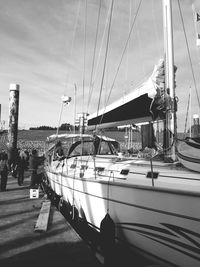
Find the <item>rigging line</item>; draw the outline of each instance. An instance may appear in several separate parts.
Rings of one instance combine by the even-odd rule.
[[[77,11],[76,20],[74,29],[73,34],[71,46],[69,57],[70,59],[72,56],[73,50],[75,37],[76,29],[77,29],[78,19],[80,12],[80,5],[81,1],[79,0],[79,3]],[[63,104],[64,104],[62,100],[60,111],[58,123],[56,134],[57,135],[58,135],[59,129],[60,124],[63,110]],[[66,75],[66,85],[68,85],[69,79],[69,70]],[[64,88],[63,92],[64,91],[63,93],[65,93],[65,88]]]
[[[74,215],[75,209],[75,191],[74,193],[75,189],[75,185],[76,171],[77,165],[78,163],[77,156],[74,161],[75,163],[74,162],[75,165],[73,177],[73,183],[72,198],[72,219],[74,219],[74,217],[75,213]]]
[[[77,28],[78,22],[78,20],[80,13],[81,0],[79,0],[78,7],[77,11],[76,18],[74,26],[74,30],[73,33],[71,46],[70,50],[69,59],[73,58],[72,57],[74,46],[75,36]],[[70,74],[68,70],[66,77],[66,84],[68,85]],[[65,93],[65,90],[64,91]]]
[[[130,39],[127,45],[126,56],[126,62],[125,75],[125,79],[126,81],[123,94],[124,94],[124,98],[126,94],[126,87],[128,84],[128,73],[129,59],[128,55],[130,43]],[[132,6],[132,1],[130,0],[129,3],[129,13],[128,28],[128,33],[129,33],[131,26],[131,22]]]
[[[85,90],[85,73],[86,57],[86,45],[87,37],[86,33],[87,21],[87,0],[85,0],[85,16],[84,31],[84,51],[83,66],[83,92],[82,107],[82,112],[84,112],[84,106]]]
[[[106,103],[104,110],[104,111],[101,116],[101,119],[99,124],[101,124],[104,114],[105,110],[111,95],[112,90],[113,90],[116,79],[122,62],[127,46],[130,39],[131,34],[134,26],[135,24],[136,19],[139,12],[140,6],[141,6],[142,0],[140,0],[140,2],[137,9],[133,22],[131,26],[127,40],[125,44],[124,50],[123,50],[122,54],[117,70],[111,87],[109,93]],[[97,115],[98,117],[98,112]]]
[[[92,86],[91,95],[92,95],[94,87],[94,83],[96,79],[98,66],[100,61],[101,52],[103,47],[103,44],[104,40],[107,27],[107,26],[109,22],[109,18],[111,10],[111,5],[110,5],[107,15],[106,21],[103,34],[102,38],[99,52],[97,61],[97,65],[94,76],[94,80],[92,82]],[[91,98],[90,96],[90,100],[91,102]]]
[[[61,104],[59,116],[58,124],[56,134],[56,136],[58,136],[59,128],[61,120],[63,110],[63,106],[64,104],[62,100]]]
[[[110,186],[111,174],[114,182],[114,175],[113,171],[110,171],[110,174],[108,178],[107,187],[107,213],[109,213],[110,205],[109,207],[110,202],[109,204],[110,196]]]
[[[194,72],[194,71],[193,67],[190,53],[189,46],[186,33],[184,22],[181,8],[180,4],[180,0],[176,0],[178,1],[178,5],[181,19],[184,33],[186,43],[188,55],[189,56],[189,60],[191,68],[193,78],[194,84],[195,89],[198,102],[199,107],[200,109],[200,102],[198,94],[197,86],[195,77]]]
[[[136,26],[136,34],[138,42],[138,56],[141,63],[141,69],[143,77],[145,76],[146,71],[145,67],[143,63],[143,60],[142,59],[144,54],[143,50],[144,50],[142,46],[143,41],[142,43],[141,38],[141,31],[138,26],[137,28]],[[137,6],[136,4],[135,6]]]
[[[99,98],[98,102],[97,115],[98,116],[99,109],[100,105],[101,96],[102,92],[104,79],[106,66],[107,61],[107,57],[109,45],[110,35],[111,23],[113,10],[114,0],[112,0],[111,5],[111,10],[109,22],[108,33],[107,38],[106,51],[105,56],[103,69],[103,73],[101,83]],[[96,124],[95,129],[96,131],[97,126]]]
[[[153,0],[152,3],[152,11],[153,21],[153,25],[155,33],[156,39],[156,43],[159,43],[160,40],[158,32],[158,25],[157,27],[158,23],[156,23],[157,14],[155,14],[155,0]]]
[[[187,123],[188,115],[189,109],[190,99],[191,95],[190,97],[190,91],[189,93],[188,102],[187,107],[186,116],[185,123],[184,134],[186,133]]]
[[[100,0],[99,8],[98,11],[98,15],[96,29],[95,42],[93,54],[92,69],[90,81],[89,91],[89,95],[87,107],[87,112],[88,114],[88,110],[91,99],[92,91],[93,90],[92,85],[93,76],[94,68],[95,59],[97,44],[98,35],[99,31],[100,16],[101,10],[101,6],[102,0]]]

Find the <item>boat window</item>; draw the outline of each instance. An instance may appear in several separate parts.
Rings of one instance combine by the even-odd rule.
[[[63,143],[59,142],[59,146],[57,142],[57,144],[55,144],[53,151],[53,160],[57,160],[61,159],[67,155],[69,148],[69,144],[62,142]]]
[[[111,154],[118,154],[120,151],[120,147],[118,143],[116,142],[114,143],[110,143],[110,147],[111,147],[113,153]]]
[[[70,156],[89,155],[93,155],[94,153],[94,147],[93,142],[83,142],[85,143],[80,143],[76,145],[78,146],[75,146],[73,150],[70,154],[69,156],[72,157]]]
[[[108,143],[107,142],[103,142],[103,140],[100,145],[99,152],[100,155],[105,155],[112,154],[112,152]]]

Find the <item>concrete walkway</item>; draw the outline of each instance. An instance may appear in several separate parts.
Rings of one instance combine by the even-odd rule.
[[[34,231],[34,227],[36,223],[44,198],[43,194],[41,191],[39,199],[30,199],[30,194],[29,185],[30,181],[28,172],[26,174],[26,178],[23,186],[18,186],[17,180],[9,175],[6,192],[0,192],[0,266],[5,267],[11,266],[14,267],[20,266],[21,267],[48,267],[97,267],[102,266],[93,255],[91,250],[75,231],[61,214],[57,211],[55,207],[51,206],[48,231],[40,233]]]

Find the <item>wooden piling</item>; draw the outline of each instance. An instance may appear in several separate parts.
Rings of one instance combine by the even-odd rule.
[[[19,104],[19,85],[17,84],[10,84],[9,103],[9,111],[8,130],[8,143],[9,157],[10,161],[12,161],[16,152],[17,148],[17,140],[18,126],[18,122]]]
[[[39,232],[43,232],[47,231],[48,224],[50,211],[51,205],[51,204],[50,200],[47,200],[43,202],[42,205],[39,216],[38,217],[35,227],[34,231]]]

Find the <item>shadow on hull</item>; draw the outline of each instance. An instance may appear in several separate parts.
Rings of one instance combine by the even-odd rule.
[[[137,266],[144,267],[153,263],[134,252],[129,250],[122,245],[118,243],[114,243],[114,246],[105,251],[104,246],[102,242],[101,233],[91,225],[90,226],[84,216],[80,217],[79,215],[78,208],[74,207],[69,203],[63,200],[47,185],[45,179],[42,182],[42,187],[45,192],[53,205],[57,208],[74,229],[84,241],[90,247],[93,252],[104,266],[109,267],[113,266],[118,267],[124,266],[129,267]]]

